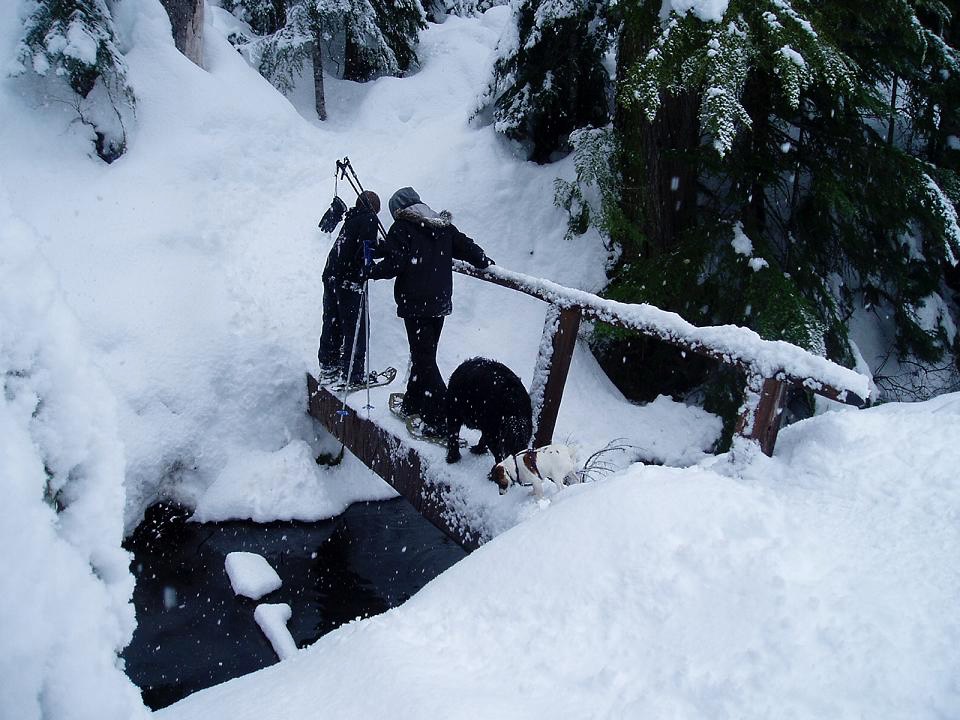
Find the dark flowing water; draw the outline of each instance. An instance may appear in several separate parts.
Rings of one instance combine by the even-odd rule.
[[[134,555],[132,566],[137,582],[134,594],[138,626],[131,643],[123,653],[127,673],[141,689],[145,703],[154,710],[164,707],[191,693],[277,662],[277,656],[252,616],[258,603],[288,603],[293,613],[287,627],[300,648],[352,619],[378,614],[405,601],[436,576],[462,558],[465,552],[421,517],[404,500],[399,500],[355,504],[336,519],[316,523],[284,522],[257,524],[247,521],[203,524],[186,522],[190,513],[171,505],[154,505],[125,545]],[[225,555],[238,550],[262,554],[282,578],[282,587],[257,601],[234,595],[224,568]]]

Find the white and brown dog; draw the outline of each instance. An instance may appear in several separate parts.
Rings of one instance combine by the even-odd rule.
[[[513,455],[508,456],[491,469],[490,478],[498,485],[500,494],[504,494],[511,485],[516,484],[533,487],[533,494],[538,498],[543,496],[543,480],[550,480],[560,489],[567,485],[579,483],[581,479],[577,473],[577,462],[574,450],[570,446],[559,444],[551,444],[539,448],[523,450]]]

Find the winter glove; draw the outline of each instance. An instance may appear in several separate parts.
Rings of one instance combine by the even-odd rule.
[[[477,267],[480,269],[485,269],[490,266],[495,264],[494,260],[484,255],[481,260]]]
[[[324,214],[321,219],[318,226],[321,231],[327,233],[331,233],[341,221],[347,209],[346,205],[340,197],[335,196],[329,208]]]

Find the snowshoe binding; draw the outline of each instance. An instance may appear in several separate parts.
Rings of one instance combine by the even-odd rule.
[[[338,383],[341,379],[341,375],[338,368],[321,365],[320,372],[317,378],[318,384],[324,386]]]

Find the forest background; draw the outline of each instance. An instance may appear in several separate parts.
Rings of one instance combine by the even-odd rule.
[[[953,44],[960,33],[960,12],[941,0],[828,3],[769,0],[618,2],[611,0],[514,0],[511,26],[501,39],[487,92],[478,99],[474,123],[493,123],[521,157],[544,164],[575,153],[577,177],[556,182],[554,201],[569,213],[568,239],[596,227],[610,248],[606,296],[628,302],[649,302],[699,325],[735,324],[750,327],[767,339],[783,339],[874,376],[878,400],[920,400],[960,388],[960,347],[957,336],[960,236],[955,205],[960,201],[960,62]],[[448,14],[473,15],[501,2],[471,0],[222,0],[240,22],[229,40],[278,90],[290,94],[302,74],[312,71],[317,118],[326,119],[323,74],[360,82],[417,72],[417,32]],[[78,115],[93,131],[98,154],[108,162],[123,153],[134,106],[106,0],[41,0],[27,20],[18,67],[70,85]],[[725,418],[728,438],[743,384],[734,372],[616,329],[597,326],[590,343],[609,375],[630,398],[647,401],[663,393],[698,403]],[[812,398],[796,397],[792,410],[809,415]]]

